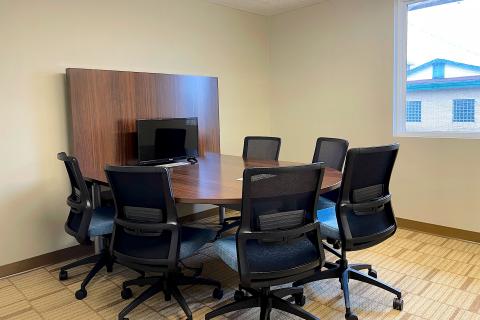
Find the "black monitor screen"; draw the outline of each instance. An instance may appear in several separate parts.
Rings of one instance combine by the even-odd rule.
[[[138,159],[140,164],[161,163],[179,159],[198,156],[198,123],[197,118],[176,118],[174,119],[163,119],[137,120],[138,150]]]

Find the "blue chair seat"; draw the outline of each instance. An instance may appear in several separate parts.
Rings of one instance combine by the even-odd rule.
[[[302,240],[289,243],[260,243],[253,241],[247,244],[247,252],[248,264],[252,271],[259,272],[268,272],[288,269],[318,259],[317,251],[313,243],[307,239]],[[217,240],[214,244],[214,248],[218,256],[233,270],[238,271],[237,253],[236,246],[236,236],[230,236]]]
[[[89,237],[92,237],[106,235],[112,233],[113,225],[113,221],[115,214],[115,209],[112,207],[100,207],[95,209],[93,213],[91,221],[89,226],[88,233]]]
[[[135,236],[137,235],[127,233],[121,229],[117,229],[117,232],[123,233],[119,237],[118,235],[115,245],[115,249],[124,254],[132,257],[152,259],[167,259],[170,247],[170,235],[168,232],[164,232],[161,236],[149,237]],[[181,232],[181,238],[179,260],[190,256],[207,243],[213,241],[216,235],[215,231],[209,229],[205,229],[189,227],[182,227]]]
[[[207,243],[212,242],[215,238],[217,233],[214,230],[190,227],[182,227],[181,244],[179,259],[183,259],[192,255]]]
[[[317,211],[317,220],[320,224],[320,230],[322,238],[326,239],[327,238],[337,240],[341,240],[340,236],[337,220],[335,207],[328,207]]]
[[[328,208],[335,207],[336,205],[336,203],[329,199],[321,196],[318,201],[317,204],[317,210],[322,210]]]
[[[222,260],[233,270],[238,271],[237,255],[236,244],[236,240],[235,236],[229,236],[224,238],[219,239],[215,242],[213,246],[216,253],[220,258]]]

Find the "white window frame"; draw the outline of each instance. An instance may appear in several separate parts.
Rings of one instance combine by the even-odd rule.
[[[440,138],[452,138],[475,139],[480,139],[480,132],[433,131],[411,132],[406,132],[406,122],[405,111],[406,107],[407,57],[408,17],[408,5],[426,0],[395,0],[394,25],[394,69],[393,108],[393,136],[398,137]]]

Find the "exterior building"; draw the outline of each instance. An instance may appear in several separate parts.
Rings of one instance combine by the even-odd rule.
[[[480,66],[471,65],[443,59],[435,59],[419,66],[408,70],[407,75],[407,98],[405,114],[407,131],[465,131],[480,130],[480,79]]]

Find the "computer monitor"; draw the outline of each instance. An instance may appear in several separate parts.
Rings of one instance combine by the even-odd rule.
[[[137,120],[138,164],[143,165],[169,163],[177,160],[198,157],[198,120],[195,116],[191,118],[151,119],[147,119]]]

